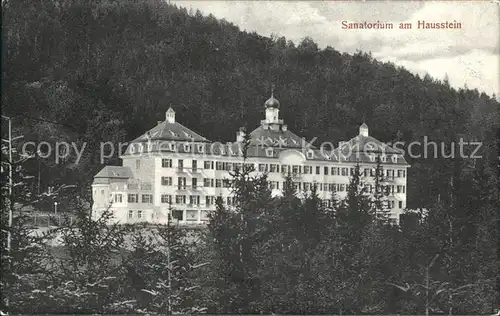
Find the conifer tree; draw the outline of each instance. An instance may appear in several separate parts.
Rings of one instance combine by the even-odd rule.
[[[376,156],[376,166],[374,174],[374,184],[372,198],[372,212],[374,216],[376,221],[382,223],[387,223],[389,219],[390,215],[390,211],[388,207],[386,198],[389,194],[389,190],[390,186],[386,184],[388,182],[384,176],[384,170],[382,166],[380,156]]]
[[[199,313],[205,310],[196,297],[199,291],[200,284],[196,284],[195,272],[209,262],[196,262],[193,251],[198,246],[191,235],[187,233],[186,229],[174,224],[169,220],[166,225],[159,225],[152,229],[146,226],[135,227],[130,258],[124,266],[127,271],[127,277],[130,300],[134,313],[150,313],[170,315],[180,313]]]

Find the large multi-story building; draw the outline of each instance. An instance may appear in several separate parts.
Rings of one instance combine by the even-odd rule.
[[[392,219],[397,221],[406,204],[407,164],[402,151],[391,147],[369,136],[368,126],[363,123],[359,128],[359,134],[348,141],[342,142],[335,148],[331,143],[315,146],[292,132],[279,116],[280,102],[272,96],[265,103],[266,118],[250,134],[250,143],[245,160],[243,156],[245,129],[240,129],[236,134],[236,141],[229,143],[212,142],[177,122],[174,110],[169,107],[164,121],[159,121],[157,125],[130,143],[121,157],[124,166],[105,166],[95,177],[92,185],[93,199],[93,215],[98,216],[104,209],[112,209],[115,221],[122,223],[135,223],[140,222],[167,223],[170,212],[172,218],[183,224],[202,224],[207,221],[208,212],[215,209],[216,197],[221,196],[224,203],[229,206],[234,204],[229,181],[231,171],[245,163],[253,165],[256,173],[267,173],[272,195],[280,195],[286,177],[290,175],[299,194],[307,194],[316,185],[318,196],[327,203],[335,193],[340,200],[345,197],[350,178],[358,162],[363,183],[368,193],[373,193],[375,168],[379,157],[383,168],[385,180],[390,189],[390,194],[386,197]]]

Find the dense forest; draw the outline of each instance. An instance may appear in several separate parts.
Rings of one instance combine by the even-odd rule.
[[[423,78],[393,64],[376,61],[368,52],[340,53],[332,46],[321,50],[311,37],[295,43],[278,36],[268,37],[241,31],[231,23],[156,0],[91,1],[74,0],[22,1],[2,1],[3,35],[2,60],[2,114],[12,118],[13,136],[24,135],[15,145],[21,147],[24,141],[73,142],[80,148],[86,143],[84,154],[78,164],[74,154],[56,164],[53,151],[47,159],[33,159],[23,162],[22,170],[27,188],[13,190],[17,201],[27,199],[65,183],[78,186],[72,204],[76,209],[83,200],[89,200],[91,178],[101,169],[99,142],[129,142],[162,120],[169,105],[176,109],[178,121],[211,140],[233,141],[239,126],[255,127],[262,117],[272,84],[281,103],[281,116],[298,136],[336,143],[352,138],[363,121],[370,125],[370,134],[384,142],[433,141],[446,144],[446,154],[461,140],[482,142],[477,159],[435,157],[431,146],[427,158],[406,158],[412,167],[408,171],[408,208],[421,210],[407,217],[400,229],[378,222],[363,202],[353,178],[347,200],[341,202],[335,218],[312,197],[298,202],[291,189],[282,199],[271,199],[261,180],[237,174],[232,184],[240,190],[238,212],[220,205],[212,216],[207,235],[201,237],[196,251],[175,253],[186,267],[197,264],[201,252],[212,264],[177,275],[177,301],[171,301],[174,292],[165,290],[165,278],[172,277],[164,262],[165,252],[153,248],[149,239],[141,235],[134,236],[133,255],[117,263],[112,254],[122,246],[126,228],[111,228],[83,219],[76,224],[80,235],[63,235],[69,261],[61,263],[37,247],[27,252],[30,237],[20,228],[16,231],[18,251],[12,255],[17,270],[9,276],[29,274],[33,279],[3,283],[16,312],[32,313],[60,306],[62,312],[196,312],[198,307],[212,313],[419,313],[444,311],[448,313],[490,313],[500,306],[495,284],[498,273],[498,195],[500,105],[494,97],[466,87],[458,89],[427,75]],[[99,230],[111,231],[109,239],[83,247]],[[2,165],[2,210],[5,205],[5,170]],[[105,163],[120,164],[117,155]],[[170,240],[170,228],[166,228],[164,242]],[[61,264],[62,269],[50,270],[51,264]],[[89,290],[88,283],[105,282]],[[70,286],[62,281],[69,278],[77,283]],[[183,290],[196,286],[195,295]],[[6,125],[2,120],[2,137],[6,136]],[[163,273],[158,281],[149,274]],[[476,146],[465,147],[469,155]],[[27,288],[35,292],[23,297]],[[423,155],[422,146],[413,149]]]

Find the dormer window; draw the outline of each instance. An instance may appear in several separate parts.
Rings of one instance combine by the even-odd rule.
[[[385,162],[384,163],[388,160],[387,159],[386,155],[382,155],[381,158],[381,162]]]
[[[175,143],[171,142],[169,145],[169,149],[172,151],[175,151]]]
[[[186,152],[190,152],[191,148],[192,147],[188,144],[184,144],[184,151]]]
[[[274,156],[274,152],[273,148],[267,148],[266,151],[266,156],[268,157],[272,157]]]
[[[314,154],[312,150],[309,150],[307,153],[307,157],[308,159],[312,159],[314,158]]]
[[[225,151],[223,146],[220,146],[220,154],[223,155],[225,154]]]
[[[393,163],[397,163],[397,155],[392,155],[392,157],[391,158]]]
[[[142,144],[138,144],[138,152],[142,153],[143,151],[143,145]]]
[[[375,155],[371,154],[370,153],[369,158],[371,162],[375,162]]]
[[[204,151],[204,146],[202,145],[198,145],[198,152],[203,153]]]

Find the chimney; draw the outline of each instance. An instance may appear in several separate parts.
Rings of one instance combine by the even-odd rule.
[[[169,123],[175,123],[175,111],[171,108],[173,107],[169,107],[169,108],[166,112],[166,122]]]

